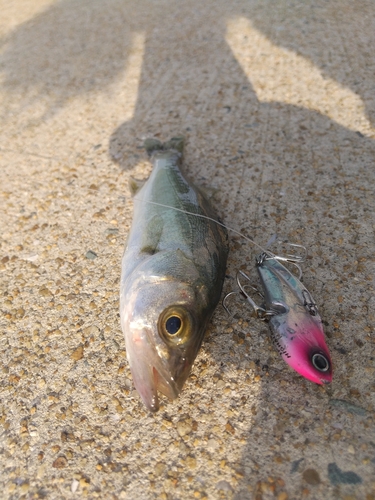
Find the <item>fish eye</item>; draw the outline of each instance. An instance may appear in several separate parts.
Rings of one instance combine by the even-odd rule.
[[[165,326],[166,331],[171,335],[175,335],[178,333],[182,326],[182,322],[180,317],[176,316],[171,316],[166,319]]]
[[[312,356],[312,363],[315,368],[321,372],[325,372],[329,370],[330,364],[328,360],[324,355],[317,353]]]
[[[190,336],[192,324],[192,318],[185,308],[176,305],[168,307],[160,314],[158,324],[158,330],[160,334],[167,343],[174,345],[180,345],[186,343]]]

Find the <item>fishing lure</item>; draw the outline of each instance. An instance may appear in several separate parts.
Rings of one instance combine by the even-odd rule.
[[[203,214],[198,214],[157,202],[149,201],[149,203],[181,212],[190,215],[207,219],[240,236],[263,252],[256,258],[256,266],[263,290],[262,292],[250,285],[250,279],[241,269],[237,274],[237,281],[240,291],[232,291],[225,296],[222,303],[226,311],[231,314],[226,304],[228,297],[239,293],[244,296],[252,307],[257,318],[268,321],[275,347],[287,364],[300,374],[309,380],[318,384],[326,384],[332,381],[333,372],[331,357],[326,343],[321,319],[316,305],[310,293],[301,282],[302,272],[298,264],[303,262],[304,258],[296,256],[281,257],[274,254],[240,232],[218,221]],[[263,299],[263,304],[259,307],[245,290],[249,287],[256,291]],[[280,262],[288,262],[296,265],[300,272],[298,279]],[[244,286],[241,282],[241,277],[248,281]],[[295,247],[305,248],[299,245],[291,245]]]
[[[300,374],[309,380],[318,384],[326,384],[332,382],[332,364],[330,354],[326,343],[321,319],[316,305],[310,293],[297,277],[292,274],[280,261],[288,261],[296,264],[296,260],[300,262],[301,258],[293,259],[283,258],[264,252],[256,258],[256,266],[262,288],[262,293],[248,283],[244,285],[241,282],[241,277],[250,282],[250,278],[242,271],[237,272],[237,281],[241,293],[252,307],[257,318],[267,321],[271,331],[273,343],[285,362]],[[264,298],[261,306],[257,305],[245,290],[249,287],[254,289]],[[231,292],[223,299],[223,306],[229,312],[226,306],[226,299],[235,292]]]

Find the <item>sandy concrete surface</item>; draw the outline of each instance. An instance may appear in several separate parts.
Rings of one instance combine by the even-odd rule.
[[[369,0],[238,0],[230,1],[114,0],[0,0],[1,57],[0,208],[1,442],[0,499],[59,499],[84,498],[121,499],[365,499],[375,499],[374,265],[375,151],[375,3]],[[133,212],[128,177],[146,178],[151,168],[141,148],[144,137],[153,136],[165,140],[179,133],[187,137],[185,163],[187,172],[198,184],[215,189],[214,203],[223,220],[264,245],[276,232],[280,242],[302,243],[310,252],[303,269],[305,282],[320,308],[334,364],[334,380],[330,387],[315,386],[288,368],[271,345],[267,325],[251,318],[251,310],[240,300],[232,300],[233,318],[217,307],[203,346],[180,398],[172,403],[163,398],[161,410],[155,416],[147,412],[133,389],[118,312],[120,261]],[[233,235],[224,291],[234,290],[237,269],[246,269],[255,278],[255,248]],[[286,252],[285,245],[274,243],[273,251]]]

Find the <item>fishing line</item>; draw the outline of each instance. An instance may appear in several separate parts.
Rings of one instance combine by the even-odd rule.
[[[240,232],[215,219],[205,215],[191,212],[171,206],[167,205],[157,202],[145,200],[136,196],[132,199],[139,201],[141,201],[158,206],[171,209],[185,214],[193,216],[202,218],[213,222],[222,227],[226,228],[227,230],[232,232],[243,238],[250,243],[255,246],[263,252],[267,254],[272,257],[278,257],[273,253],[271,251],[267,250],[250,238],[246,236]]]

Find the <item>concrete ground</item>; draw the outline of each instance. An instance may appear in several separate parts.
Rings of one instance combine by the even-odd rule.
[[[1,443],[1,499],[58,499],[83,498],[122,499],[375,499],[375,338],[374,334],[375,82],[375,4],[370,0],[233,0],[154,0],[17,0],[0,2],[1,56],[0,204]],[[185,168],[198,184],[216,188],[215,204],[224,221],[263,244],[277,232],[279,240],[304,244],[310,252],[304,267],[305,282],[319,306],[334,364],[334,380],[330,387],[316,386],[290,370],[272,347],[267,325],[252,319],[245,303],[232,301],[233,319],[218,306],[203,346],[179,400],[166,401],[155,416],[147,412],[133,389],[118,312],[120,261],[132,217],[132,202],[128,188],[129,175],[145,179],[151,170],[140,145],[147,135],[165,139],[178,133],[187,136]],[[233,235],[224,291],[234,290],[236,271],[241,267],[254,275],[255,248]],[[285,252],[285,246],[276,243],[271,249]]]

